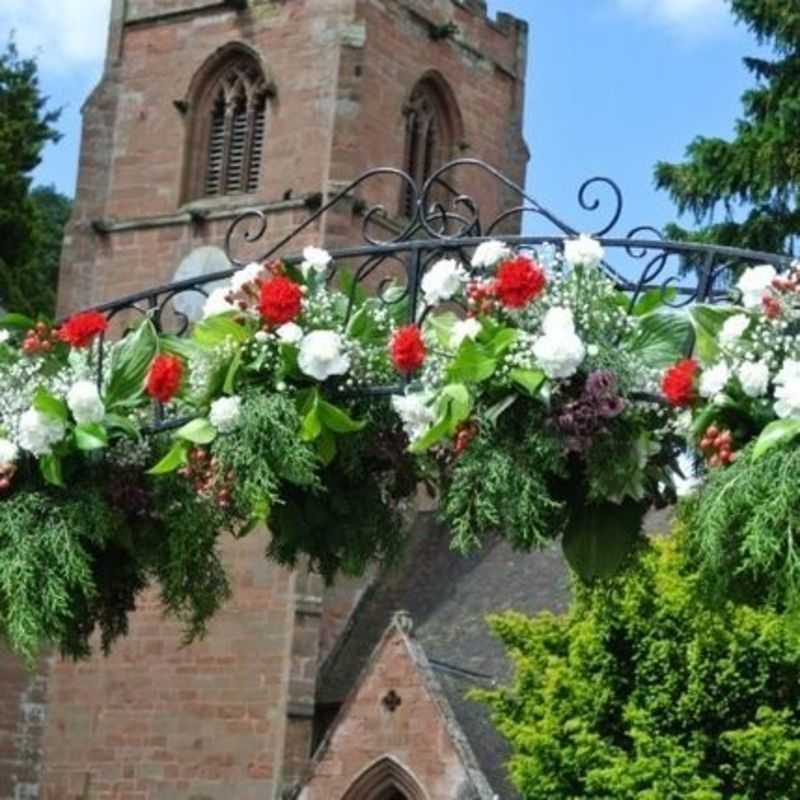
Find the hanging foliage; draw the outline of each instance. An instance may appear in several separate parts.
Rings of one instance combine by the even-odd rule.
[[[647,508],[673,499],[672,468],[682,442],[675,429],[676,410],[656,396],[665,368],[681,357],[690,329],[688,318],[660,306],[661,293],[645,294],[634,306],[600,268],[605,253],[599,242],[583,235],[555,249],[516,251],[495,240],[476,248],[468,265],[445,257],[423,270],[420,287],[422,306],[412,325],[402,287],[369,298],[334,268],[329,253],[309,247],[301,264],[252,263],[208,297],[202,317],[186,338],[163,335],[149,316],[110,345],[105,314],[82,312],[56,327],[13,315],[3,321],[0,365],[7,388],[0,403],[0,518],[0,628],[14,647],[30,657],[47,640],[73,655],[86,655],[91,630],[99,623],[106,647],[122,632],[139,591],[155,581],[167,608],[184,622],[190,640],[227,597],[228,586],[218,553],[220,535],[245,536],[262,524],[270,526],[267,556],[290,567],[304,558],[329,581],[338,573],[360,574],[370,562],[389,563],[402,551],[406,515],[421,482],[440,495],[440,511],[452,530],[454,546],[467,551],[498,532],[520,548],[538,547],[561,537],[569,563],[588,581],[613,573],[636,545]],[[366,399],[365,388],[389,384],[404,386],[390,400]],[[159,410],[158,434],[151,431],[153,403]],[[695,372],[682,378],[691,391]]]

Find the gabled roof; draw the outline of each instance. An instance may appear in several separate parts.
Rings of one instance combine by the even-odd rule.
[[[482,773],[501,800],[518,797],[506,780],[505,765],[509,748],[492,725],[487,708],[464,697],[470,689],[508,680],[511,668],[500,643],[493,638],[485,621],[486,615],[511,609],[531,614],[546,610],[562,612],[569,601],[569,577],[559,550],[530,553],[515,552],[503,539],[490,542],[476,554],[467,557],[450,550],[448,531],[436,522],[434,515],[426,512],[418,517],[413,540],[404,563],[381,577],[363,597],[350,625],[322,669],[318,686],[318,702],[325,704],[341,703],[352,689],[354,676],[362,672],[398,609],[407,610],[414,621],[416,645],[435,674],[435,682]]]

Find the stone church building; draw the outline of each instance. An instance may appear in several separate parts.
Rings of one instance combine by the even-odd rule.
[[[567,594],[565,571],[554,554],[517,555],[499,541],[469,559],[454,555],[431,510],[420,510],[412,546],[403,564],[389,572],[324,588],[317,575],[279,568],[263,559],[266,532],[223,545],[235,588],[233,600],[212,624],[208,639],[182,649],[179,625],[163,618],[155,596],[147,598],[132,617],[131,632],[111,653],[79,664],[45,657],[32,673],[8,654],[0,656],[0,800],[485,800],[514,797],[503,771],[506,752],[483,707],[467,699],[468,691],[508,678],[508,663],[485,625],[485,614],[509,608],[530,612],[562,606]],[[228,267],[222,247],[227,227],[243,208],[256,207],[268,217],[267,241],[278,243],[338,188],[373,166],[403,167],[420,182],[454,156],[477,156],[523,184],[528,156],[522,133],[527,24],[506,14],[490,20],[483,0],[113,0],[103,78],[85,103],[77,194],[64,248],[59,307],[62,314],[153,286]],[[309,243],[333,249],[360,242],[365,203],[383,203],[389,227],[409,213],[408,191],[382,179],[334,208],[286,246],[293,254]],[[457,188],[476,197],[487,215],[508,205],[503,190],[476,174],[466,176]]]

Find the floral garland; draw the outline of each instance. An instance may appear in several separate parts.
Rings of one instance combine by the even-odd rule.
[[[304,557],[330,580],[339,571],[358,573],[371,561],[390,562],[403,549],[403,522],[421,482],[436,493],[457,547],[467,550],[498,533],[525,549],[561,538],[567,558],[581,576],[591,580],[614,572],[635,544],[648,507],[673,501],[677,457],[685,446],[686,411],[698,419],[713,409],[711,387],[721,380],[721,365],[706,370],[681,356],[691,329],[690,319],[661,306],[662,292],[649,292],[634,303],[605,276],[601,243],[583,235],[556,247],[517,251],[499,241],[484,242],[465,264],[455,257],[440,259],[421,276],[424,309],[409,325],[409,303],[366,296],[323,250],[307,247],[301,263],[251,263],[210,295],[188,338],[159,335],[149,318],[114,344],[106,344],[107,319],[97,311],[78,314],[57,327],[12,315],[3,320],[0,365],[7,389],[0,402],[0,521],[20,519],[17,506],[36,496],[37,526],[74,544],[76,556],[51,570],[59,579],[52,611],[36,617],[35,584],[16,592],[14,575],[33,570],[15,551],[29,529],[0,533],[0,627],[19,650],[31,655],[38,640],[55,640],[70,654],[84,655],[91,627],[76,622],[89,606],[108,643],[123,631],[126,615],[144,584],[158,580],[168,609],[181,616],[194,636],[228,595],[217,553],[219,532],[243,536],[261,522],[269,525],[268,555],[289,566]],[[775,333],[775,316],[764,303],[763,317],[700,308],[693,321],[721,320],[720,337],[743,336],[742,319]],[[701,445],[713,464],[734,463],[739,433],[705,428]],[[760,360],[734,349],[726,366],[746,396],[759,385]],[[98,518],[117,527],[107,530],[84,529],[68,503],[90,489]],[[153,400],[161,405],[166,421],[192,418],[172,433],[145,436]],[[125,593],[102,588],[110,550],[116,564],[129,564]],[[776,400],[793,409],[794,375],[790,361],[774,380]],[[358,394],[363,387],[406,384],[386,407]],[[100,352],[108,366],[101,387],[94,380]]]

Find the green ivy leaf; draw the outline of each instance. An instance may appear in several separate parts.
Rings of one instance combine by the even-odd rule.
[[[39,465],[41,473],[46,482],[52,485],[63,487],[64,485],[62,470],[62,463],[60,457],[52,454],[43,456],[39,460]]]
[[[0,328],[5,329],[25,331],[32,329],[36,323],[33,319],[25,315],[17,313],[9,313],[0,317]]]
[[[719,353],[718,337],[725,322],[729,317],[742,312],[740,308],[703,305],[695,305],[690,310],[690,318],[695,334],[695,352],[700,361],[705,367],[717,360]]]
[[[545,373],[539,370],[513,369],[509,374],[512,380],[524,389],[531,396],[537,396],[547,380]]]
[[[323,430],[317,441],[317,450],[321,463],[326,466],[330,464],[335,457],[337,451],[335,437],[330,430]]]
[[[494,357],[499,357],[515,344],[519,335],[519,331],[512,328],[502,328],[492,336],[492,337],[487,343],[488,348]]]
[[[157,476],[171,473],[175,471],[186,464],[188,460],[188,452],[190,448],[190,443],[184,440],[176,440],[166,455],[153,467],[149,470],[147,474]]]
[[[335,433],[344,434],[357,432],[363,429],[366,425],[366,421],[358,421],[354,420],[342,409],[319,398],[317,405],[317,410],[320,421],[325,428]]]
[[[175,433],[175,437],[198,445],[207,445],[214,441],[217,435],[217,431],[207,418],[198,418],[191,421],[179,429]]]
[[[106,430],[102,425],[95,423],[84,423],[76,426],[74,433],[75,441],[78,450],[87,451],[101,449],[107,446],[108,442],[108,435]]]
[[[776,446],[790,442],[793,439],[800,435],[800,419],[781,419],[771,423],[764,428],[756,442],[753,452],[753,460],[759,459]]]
[[[66,423],[68,419],[68,409],[66,403],[61,399],[56,397],[41,386],[36,391],[33,398],[33,407],[43,414],[47,416]]]
[[[642,358],[646,366],[656,369],[661,369],[671,365],[685,356],[691,333],[691,325],[685,316],[671,311],[656,311],[640,318],[635,333],[629,343],[632,350]]]
[[[677,295],[677,289],[673,287],[652,289],[646,292],[639,298],[631,311],[631,315],[637,317],[641,317],[655,311],[666,303],[674,300]]]
[[[337,270],[339,287],[347,298],[353,297],[354,308],[358,308],[364,304],[367,300],[368,295],[362,286],[356,282],[352,272],[347,269],[341,268]]]
[[[451,381],[456,382],[479,383],[486,380],[493,375],[497,367],[497,360],[489,356],[481,345],[471,341],[465,341],[460,347],[455,359],[448,370],[448,375]]]
[[[226,372],[223,388],[224,393],[228,395],[235,395],[235,390],[236,378],[243,362],[242,351],[240,347],[235,353]]]
[[[106,414],[104,421],[105,427],[112,429],[116,429],[121,431],[133,438],[139,438],[140,431],[137,425],[130,418],[115,414]]]
[[[130,333],[116,345],[112,353],[109,379],[105,395],[106,408],[110,410],[120,406],[131,405],[143,396],[143,387],[149,367],[159,348],[159,342],[155,328],[150,320],[145,320],[136,330]]]
[[[231,339],[236,342],[245,343],[249,338],[248,329],[226,314],[211,317],[198,322],[194,327],[192,335],[194,340],[199,344],[207,348],[214,348]]]
[[[433,330],[439,345],[444,348],[449,348],[451,344],[451,340],[454,327],[459,319],[455,313],[451,312],[442,312],[430,316],[428,319],[428,326]]]
[[[445,437],[454,433],[460,423],[468,419],[472,410],[472,402],[467,387],[462,384],[450,384],[443,389],[436,402],[437,420],[427,433],[414,442],[409,449],[411,453],[422,453]]]
[[[318,391],[315,387],[313,390],[309,390],[304,396],[300,393],[302,421],[300,435],[302,441],[309,442],[316,440],[322,433],[323,428],[319,413],[319,404],[320,400]]]

